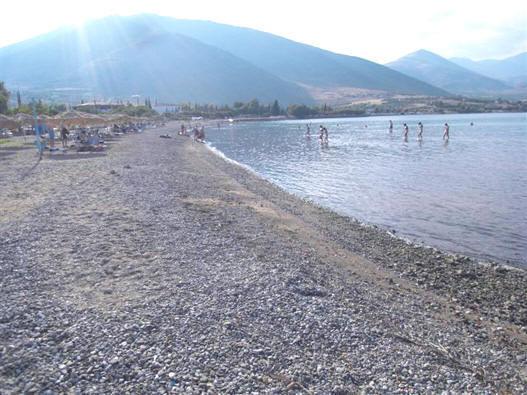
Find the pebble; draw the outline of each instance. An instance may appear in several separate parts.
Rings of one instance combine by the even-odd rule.
[[[526,359],[525,347],[506,329],[512,326],[520,333],[526,333],[525,293],[527,278],[524,271],[499,269],[401,241],[379,228],[368,227],[303,202],[214,155],[185,137],[176,137],[161,146],[155,134],[132,134],[114,143],[104,157],[69,161],[43,160],[30,177],[0,177],[0,191],[16,191],[35,199],[27,210],[4,218],[0,228],[0,349],[2,356],[0,387],[5,393],[37,392],[122,393],[254,393],[310,392],[315,393],[526,393],[526,377],[516,373]],[[0,213],[13,213],[10,199],[0,199]],[[134,170],[112,178],[108,170],[130,167]],[[283,224],[298,226],[299,232],[282,231]],[[267,209],[255,212],[251,203],[254,199]],[[19,166],[24,169],[28,162],[22,151]],[[338,260],[343,256],[355,257],[349,261]]]

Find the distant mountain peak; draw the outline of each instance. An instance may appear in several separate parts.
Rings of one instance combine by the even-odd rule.
[[[505,83],[485,76],[472,71],[434,53],[426,50],[421,49],[405,56],[393,62],[388,63],[387,66],[411,77],[419,79],[432,85],[437,86],[450,92],[463,95],[475,96],[499,94],[509,88]]]
[[[525,88],[527,85],[527,52],[522,52],[520,53],[500,60],[496,59],[489,59],[476,61],[466,58],[451,58],[450,61],[477,73],[506,82],[510,85],[521,88]],[[523,97],[527,96],[524,91]]]
[[[440,55],[436,55],[438,54],[432,52],[428,50],[423,49],[419,49],[419,50],[413,52],[412,55],[419,55],[440,57]]]

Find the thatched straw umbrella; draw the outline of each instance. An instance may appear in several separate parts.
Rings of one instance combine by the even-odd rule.
[[[12,118],[9,117],[2,114],[0,114],[0,128],[5,128],[14,129],[18,127],[18,125],[16,121]]]
[[[125,114],[117,113],[113,113],[115,114],[112,114],[105,116],[106,122],[109,124],[117,123],[129,120],[129,116]]]
[[[95,114],[86,114],[86,118],[87,118],[90,125],[102,125],[106,124],[106,119],[102,116]]]
[[[41,114],[43,115],[38,115],[37,119],[38,119],[39,124],[43,124],[47,126],[56,126],[56,121],[53,117],[45,115]]]
[[[34,120],[33,116],[30,115],[25,113],[19,113],[15,115],[14,118],[18,125],[19,126],[33,125]]]
[[[92,114],[83,113],[75,110],[70,110],[58,114],[52,118],[60,125],[66,127],[83,126],[88,125],[94,121]]]

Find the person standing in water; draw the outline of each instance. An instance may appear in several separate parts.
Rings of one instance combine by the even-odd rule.
[[[306,137],[309,138],[310,138],[310,128],[309,124],[306,124]]]
[[[393,124],[391,120],[389,122],[389,133],[392,133],[393,129]]]
[[[327,128],[321,125],[320,126],[320,133],[319,137],[322,145],[327,145],[328,143],[328,132]]]
[[[409,129],[407,124],[405,123],[404,122],[403,136],[404,140],[407,140],[408,134]]]
[[[422,122],[418,122],[418,132],[417,136],[418,140],[421,140],[422,138],[423,129],[423,125]]]
[[[448,123],[445,123],[444,125],[444,129],[443,140],[449,140],[449,127]]]

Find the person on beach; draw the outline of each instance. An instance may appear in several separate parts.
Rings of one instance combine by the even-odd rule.
[[[443,140],[449,140],[449,127],[448,123],[445,123],[444,125],[444,129]]]
[[[66,127],[63,127],[61,130],[60,134],[61,138],[62,146],[63,148],[67,148],[68,138],[69,132]]]
[[[417,139],[420,141],[422,138],[423,129],[423,125],[422,122],[418,122],[418,130]]]
[[[389,133],[392,133],[393,129],[393,124],[391,120],[389,122]]]
[[[181,135],[185,135],[185,125],[183,124],[181,124],[180,132],[177,134]]]
[[[408,135],[408,133],[409,129],[407,124],[405,122],[403,126],[404,127],[403,132],[403,137],[406,142]]]

